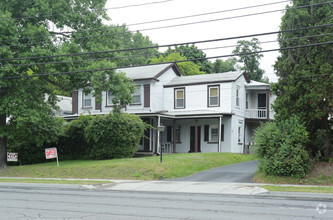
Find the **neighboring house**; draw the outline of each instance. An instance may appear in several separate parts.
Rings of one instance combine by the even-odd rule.
[[[139,151],[156,153],[160,152],[160,142],[164,148],[163,152],[172,153],[199,152],[222,152],[245,153],[247,144],[251,142],[254,129],[258,127],[261,121],[267,121],[274,118],[270,106],[273,101],[273,97],[268,84],[251,81],[245,72],[233,72],[188,76],[182,76],[177,64],[163,64],[157,65],[119,69],[132,79],[137,86],[133,103],[123,108],[124,112],[138,115],[146,122],[156,128],[161,125],[165,125],[165,129],[162,133],[155,129],[149,129],[145,134],[149,139],[143,138]],[[85,94],[82,89],[73,92],[73,115],[66,118],[72,119],[81,114],[108,114],[112,109],[111,94],[107,91],[102,93],[102,103],[98,104],[90,94]]]

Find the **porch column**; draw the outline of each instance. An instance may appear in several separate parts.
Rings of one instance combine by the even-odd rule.
[[[221,152],[221,140],[222,142],[221,137],[222,139],[221,135],[222,121],[222,117],[224,116],[220,116],[218,119],[218,152]]]
[[[194,152],[198,152],[198,120],[195,120],[195,133],[194,148]]]
[[[270,106],[269,99],[270,91],[268,88],[266,91],[266,101],[267,105],[266,103],[267,109],[267,118],[269,121],[270,118],[270,114],[269,116],[270,110]]]
[[[156,155],[158,150],[158,146],[159,140],[158,139],[159,133],[157,128],[158,126],[159,117],[156,117],[156,123],[157,123],[155,131],[155,147],[154,152]]]
[[[160,131],[157,129],[160,125],[160,117],[158,114],[157,121],[157,125],[156,129],[157,133],[157,140],[156,149],[156,153],[159,152],[160,152]]]
[[[174,118],[173,123],[173,153],[176,153],[176,142],[178,138],[177,136],[176,129],[176,121]]]

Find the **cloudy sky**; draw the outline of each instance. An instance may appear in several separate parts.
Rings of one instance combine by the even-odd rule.
[[[277,0],[252,0],[248,1],[242,0],[234,0],[230,1],[222,0],[109,0],[105,8],[109,8],[108,13],[112,20],[112,24],[127,24],[132,31],[161,27],[200,22],[202,23],[151,30],[141,31],[144,35],[149,36],[150,40],[160,45],[217,39],[247,35],[278,31],[283,14],[283,10],[289,1]],[[233,47],[204,50],[207,48],[212,48],[230,46],[237,44],[237,40],[230,40],[200,44],[195,45],[204,51],[208,57],[228,55],[232,53]],[[276,81],[276,77],[272,66],[275,62],[278,52],[265,53],[260,62],[262,67],[271,81]],[[277,42],[269,43],[263,43],[267,41],[273,41],[277,39],[277,35],[260,36],[258,38],[262,45],[263,50],[275,49],[278,48]],[[183,17],[192,16],[189,18],[177,19],[161,22],[150,23],[142,25],[134,25],[139,23]],[[267,6],[251,7],[265,4]],[[192,15],[207,14],[202,16],[194,16]],[[252,38],[244,38],[244,40],[249,40]],[[239,8],[252,7],[245,9]],[[260,13],[259,15],[250,15]],[[232,18],[238,16],[244,17]]]

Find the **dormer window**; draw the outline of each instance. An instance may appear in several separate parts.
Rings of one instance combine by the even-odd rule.
[[[185,108],[185,88],[178,88],[174,90],[174,94],[175,96],[174,95],[175,100],[174,98],[175,107],[176,109],[180,109]]]
[[[85,94],[83,91],[83,106],[81,107],[86,108],[91,108],[92,106],[92,98],[91,94]]]
[[[219,102],[220,88],[217,84],[216,86],[208,86],[208,107],[217,107],[221,104]]]

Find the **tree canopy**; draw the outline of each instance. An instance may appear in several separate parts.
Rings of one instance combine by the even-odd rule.
[[[0,167],[6,167],[7,141],[11,141],[18,137],[23,140],[25,134],[35,138],[37,143],[42,143],[55,137],[58,130],[51,127],[57,124],[53,111],[56,107],[57,100],[56,94],[68,93],[73,90],[88,87],[94,91],[93,95],[99,97],[102,91],[111,90],[119,102],[123,104],[130,103],[135,87],[125,75],[115,71],[114,67],[147,63],[145,55],[158,52],[154,49],[135,51],[120,51],[116,53],[100,53],[98,52],[138,47],[144,47],[156,45],[140,33],[130,33],[125,26],[103,25],[102,19],[110,20],[104,8],[106,0],[97,0],[93,1],[81,0],[72,1],[62,0],[57,1],[49,0],[34,0],[30,1],[4,0],[0,5],[0,133]],[[39,126],[40,129],[32,129],[33,126]],[[127,57],[127,59],[121,59],[117,57]],[[28,133],[26,129],[31,129]]]
[[[233,50],[233,54],[239,54],[239,58],[237,61],[241,63],[243,63],[243,67],[241,67],[241,69],[247,71],[248,75],[249,75],[250,79],[257,81],[261,81],[264,71],[258,66],[260,65],[259,61],[263,55],[259,53],[257,53],[261,51],[260,43],[258,39],[254,37],[251,41],[243,40],[238,41],[235,50]]]
[[[186,62],[181,62],[177,63],[183,75],[194,75],[205,74],[205,72],[201,71],[199,66],[194,63],[190,61]],[[187,60],[187,58],[183,56],[182,56],[178,53],[172,53],[166,56],[160,55],[159,57],[152,59],[151,59],[150,63],[152,64],[161,63],[178,61]]]
[[[332,130],[333,96],[333,44],[329,44],[320,46],[302,47],[291,50],[281,50],[280,54],[275,65],[276,74],[279,76],[279,81],[273,87],[274,91],[277,95],[274,105],[274,109],[276,113],[275,118],[278,120],[285,120],[289,118],[291,114],[297,115],[306,126],[311,138],[309,148],[314,155],[320,150],[325,157],[329,157],[329,151],[332,146],[333,138]],[[326,4],[295,9],[295,7],[311,4],[311,1],[305,0],[295,0],[287,7],[294,10],[287,10],[282,19],[280,30],[294,29],[308,27],[315,27],[320,25],[333,23],[333,10],[331,4]],[[279,43],[281,48],[291,47],[333,41],[332,27],[324,27],[298,31],[284,32],[279,35]],[[317,37],[310,37],[316,35],[322,35]],[[320,0],[316,2],[325,2]]]

